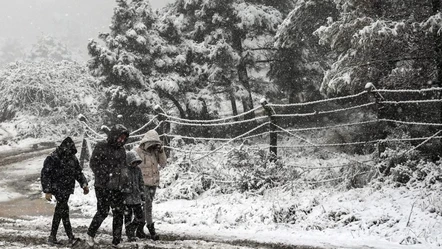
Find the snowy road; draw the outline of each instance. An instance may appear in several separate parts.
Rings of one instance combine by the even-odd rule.
[[[51,248],[46,243],[54,205],[45,201],[42,197],[40,190],[39,176],[43,161],[47,154],[51,150],[46,150],[31,155],[24,153],[21,157],[17,157],[8,164],[0,166],[0,247],[9,248]],[[215,248],[221,248],[226,249],[235,248],[239,249],[258,248],[266,248],[283,249],[287,248],[310,249],[315,247],[302,247],[292,246],[276,243],[260,243],[247,240],[210,237],[195,237],[162,232],[162,240],[156,242],[148,240],[131,243],[123,243],[123,248],[194,248],[198,249]],[[74,210],[71,214],[71,220],[74,228],[74,232],[79,238],[84,238],[90,217],[87,217],[77,210]],[[93,248],[111,248],[110,242],[111,238],[109,229],[105,229],[96,237],[100,244]],[[66,240],[61,226],[59,240]],[[81,243],[75,248],[82,248],[86,247],[85,243]],[[108,218],[105,222],[109,222],[112,219]],[[20,158],[24,159],[22,162]]]

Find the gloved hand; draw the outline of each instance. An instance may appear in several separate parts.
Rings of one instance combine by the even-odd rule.
[[[158,153],[162,153],[164,150],[162,145],[157,145],[156,150]]]
[[[89,189],[88,186],[84,186],[83,189],[83,194],[86,195],[89,193]]]
[[[45,198],[47,201],[51,201],[52,197],[52,194],[50,193],[45,193]]]

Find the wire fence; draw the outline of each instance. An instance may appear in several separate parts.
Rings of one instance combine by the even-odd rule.
[[[278,160],[278,150],[285,151],[313,148],[343,159],[347,162],[338,167],[349,167],[356,164],[371,167],[370,162],[356,160],[354,156],[338,153],[340,148],[352,146],[370,146],[378,149],[380,144],[384,145],[402,143],[416,143],[404,153],[409,153],[419,148],[430,141],[440,140],[441,115],[441,97],[442,88],[431,88],[419,90],[382,90],[369,86],[365,90],[357,94],[302,103],[278,104],[268,103],[266,99],[261,100],[261,105],[241,114],[210,120],[198,120],[181,118],[170,115],[159,106],[155,107],[156,115],[147,123],[138,129],[130,133],[131,141],[126,145],[128,150],[136,146],[149,128],[157,130],[168,153],[172,152],[176,155],[188,158],[189,162],[194,162],[212,157],[216,154],[229,154],[233,149],[264,150],[268,150],[269,159],[273,161]],[[379,137],[374,133],[381,133],[382,125],[416,127],[425,127],[431,133],[426,136],[404,137],[393,138],[389,137]],[[373,129],[371,136],[355,141],[324,142],[324,133],[345,128],[349,132],[360,131],[367,128]],[[106,138],[106,133],[93,130],[84,119],[79,119],[85,130],[83,145],[80,160],[82,164],[90,154],[91,147],[98,141]],[[421,115],[429,109],[439,114],[432,117],[430,121],[424,120],[411,120],[412,115],[404,115],[400,118],[390,118],[385,110],[405,109],[411,105],[425,107],[417,114]],[[199,129],[206,131],[207,136],[194,136],[190,129]],[[309,167],[310,170],[329,168],[325,166]],[[292,167],[307,170],[305,166],[293,164]],[[288,144],[283,142],[287,138],[296,139]],[[350,114],[356,114],[364,118],[350,118]],[[253,118],[247,118],[250,114],[255,114]],[[316,137],[318,141],[312,141],[311,137]],[[415,94],[410,101],[410,94]],[[197,146],[201,143],[207,146]]]

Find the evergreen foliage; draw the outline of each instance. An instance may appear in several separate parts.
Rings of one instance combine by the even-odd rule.
[[[320,39],[321,44],[327,44],[338,56],[324,76],[321,89],[327,96],[333,96],[353,93],[362,91],[367,82],[372,82],[379,88],[399,89],[408,88],[414,88],[419,89],[425,87],[428,82],[434,79],[436,67],[435,60],[434,37],[429,31],[434,28],[434,24],[426,26],[425,23],[431,23],[439,14],[433,15],[431,2],[425,1],[402,0],[398,1],[365,1],[342,0],[334,1],[339,13],[339,19],[330,19],[328,23],[318,29],[315,33]]]
[[[258,66],[257,61],[267,61],[266,48],[272,40],[278,26],[282,22],[284,15],[281,11],[284,6],[289,6],[292,1],[241,1],[237,0],[225,1],[210,1],[200,0],[190,1],[178,0],[174,5],[171,11],[174,15],[185,20],[182,31],[184,38],[192,40],[207,50],[207,67],[206,72],[209,89],[213,92],[222,92],[230,101],[233,115],[238,114],[237,99],[241,100],[244,112],[252,109],[254,100],[251,93],[265,94],[264,88],[257,84],[261,82],[260,78],[254,81],[253,68],[259,73],[263,69]]]
[[[319,38],[312,33],[322,25],[326,24],[328,20],[336,18],[338,13],[332,1],[327,0],[323,1],[316,0],[296,1],[295,8],[292,10],[279,29],[276,38],[275,47],[277,50],[269,75],[280,88],[286,93],[289,103],[313,101],[321,98],[319,90],[324,71],[328,69],[328,62],[332,62],[333,54],[330,49],[319,44]]]
[[[99,38],[104,42],[104,46],[94,40],[89,40],[88,49],[91,58],[88,63],[88,66],[94,76],[99,77],[101,83],[105,88],[106,101],[101,105],[107,112],[106,122],[115,122],[116,115],[123,115],[125,120],[130,127],[134,127],[143,124],[146,120],[148,116],[138,113],[136,109],[146,111],[152,110],[152,106],[159,103],[157,95],[153,90],[148,77],[152,75],[152,56],[155,51],[155,40],[158,34],[151,29],[156,17],[152,11],[149,3],[145,1],[132,1],[118,0],[114,13],[110,27],[111,33],[100,33]]]

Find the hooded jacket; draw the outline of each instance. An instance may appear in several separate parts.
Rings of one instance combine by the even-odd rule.
[[[144,193],[144,183],[141,170],[138,165],[133,167],[132,163],[136,162],[141,163],[142,161],[136,152],[130,151],[126,153],[127,172],[128,178],[128,182],[122,190],[127,194],[125,200],[126,205],[142,204],[142,197],[141,197]]]
[[[159,186],[160,177],[159,174],[159,165],[165,168],[167,161],[166,155],[163,149],[159,150],[154,148],[162,144],[158,134],[155,130],[149,130],[144,136],[140,143],[139,147],[136,150],[137,153],[142,160],[140,166],[143,176],[144,184],[148,186]]]
[[[75,180],[79,183],[81,187],[87,186],[87,181],[83,173],[78,160],[76,156],[77,150],[73,141],[70,137],[66,137],[62,142],[56,149],[56,150],[46,157],[41,172],[41,182],[43,193],[50,193],[56,196],[74,194]]]
[[[121,176],[121,171],[126,165],[126,153],[124,147],[123,147],[129,136],[128,130],[122,124],[118,124],[110,128],[112,129],[108,132],[107,141],[102,141],[97,143],[92,153],[90,161],[90,165],[95,177],[95,187],[104,188],[115,190],[121,190],[124,180]],[[121,143],[117,142],[118,137],[123,134],[126,135],[126,140]]]

